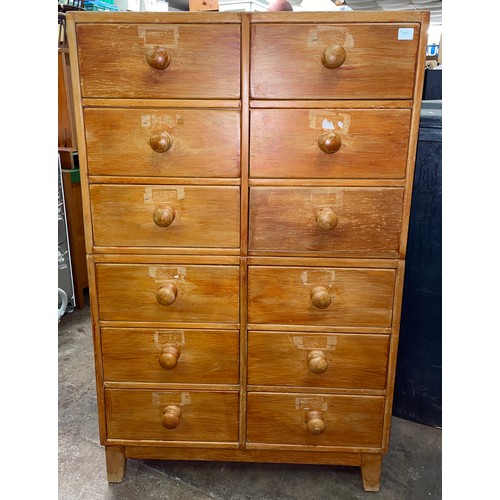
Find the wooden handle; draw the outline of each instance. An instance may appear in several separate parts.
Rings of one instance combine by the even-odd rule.
[[[164,427],[168,429],[173,429],[177,427],[180,421],[181,411],[181,407],[174,405],[168,405],[165,409],[162,415],[161,422]]]
[[[324,66],[329,69],[334,69],[339,67],[345,62],[346,58],[346,53],[345,49],[341,46],[337,45],[332,45],[325,48],[321,59]]]
[[[171,205],[166,205],[161,207],[156,208],[153,214],[153,220],[156,225],[160,227],[167,227],[171,225],[175,218],[175,208]]]
[[[338,217],[332,209],[328,208],[324,208],[319,210],[316,215],[316,222],[319,227],[326,230],[332,230],[337,226],[338,222]]]
[[[156,299],[159,304],[166,306],[170,305],[175,302],[178,291],[176,286],[172,284],[168,284],[159,288],[156,293]]]
[[[156,46],[151,46],[146,51],[146,58],[148,65],[157,70],[164,70],[170,65],[171,59],[170,55],[164,47]]]
[[[326,356],[324,352],[319,350],[311,350],[308,355],[308,365],[311,372],[318,374],[324,373],[328,367],[328,362]]]
[[[307,425],[307,429],[311,434],[318,435],[323,433],[326,427],[323,418],[322,412],[318,411],[308,411],[306,418]]]
[[[323,309],[329,306],[331,302],[331,297],[330,293],[326,287],[322,286],[320,286],[313,288],[310,295],[311,297],[311,301],[314,307],[321,309]]]
[[[318,146],[324,153],[329,154],[333,154],[338,152],[342,145],[341,137],[332,131],[330,131],[322,134],[318,139]]]
[[[159,364],[163,369],[168,370],[174,369],[177,365],[181,352],[180,348],[178,346],[169,344],[165,346],[159,357]]]
[[[173,144],[173,140],[172,136],[168,133],[164,131],[160,132],[152,132],[149,137],[148,143],[152,150],[158,153],[164,153],[171,149]]]

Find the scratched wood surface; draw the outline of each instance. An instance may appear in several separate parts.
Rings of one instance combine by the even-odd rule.
[[[177,109],[99,109],[84,109],[84,115],[86,122],[85,132],[89,175],[123,175],[165,177],[238,177],[240,157],[239,137],[240,133],[240,113],[235,110]],[[171,137],[172,145],[168,151],[158,152],[152,149],[149,142],[152,135],[158,133],[166,133]]]
[[[251,116],[250,177],[262,178],[403,178],[405,173],[410,121],[411,115],[410,110],[298,109],[252,109]],[[326,154],[318,147],[318,140],[323,133],[332,131],[341,139],[341,147],[336,153]]]
[[[239,373],[239,333],[235,331],[213,330],[186,330],[126,328],[103,328],[101,331],[104,381],[123,382],[133,381],[140,382],[155,382],[164,384],[175,383],[222,384],[237,384]],[[159,362],[163,352],[173,346],[178,350],[177,365],[164,369]]]
[[[249,443],[276,443],[321,446],[379,447],[381,443],[384,400],[382,396],[355,396],[333,395],[278,393],[250,393],[248,395],[248,423],[247,438]],[[312,410],[319,411],[326,427],[320,435],[311,434],[307,428],[307,413]]]
[[[322,253],[329,256],[390,257],[397,256],[401,226],[401,217],[403,201],[403,190],[398,188],[353,188],[251,187],[250,192],[250,220],[249,249],[253,251],[297,253],[307,251]],[[336,218],[337,222],[334,228],[320,226],[322,218],[326,214]]]
[[[238,441],[238,394],[234,392],[172,391],[158,391],[106,389],[106,411],[108,427],[108,434],[110,439],[124,439],[141,440],[154,439],[166,441]],[[168,405],[178,406],[181,410],[178,425],[173,429],[166,428],[161,424],[162,415]]]
[[[375,24],[329,24],[326,19],[321,25],[311,24],[256,24],[252,26],[251,51],[251,97],[263,99],[305,99],[309,98],[324,99],[397,99],[411,98],[413,94],[415,63],[419,38],[419,24],[413,23]],[[325,48],[332,45],[342,46],[346,53],[345,61],[339,68],[329,69],[322,64],[322,55]],[[414,31],[411,40],[399,40],[401,28]]]
[[[142,186],[110,185],[90,185],[90,190],[95,244],[99,246],[197,247],[201,250],[208,247],[238,248],[240,241],[240,203],[239,188],[230,186],[162,186],[152,185]],[[158,226],[153,218],[162,210],[170,210],[174,217],[169,226]]]
[[[296,332],[262,332],[250,331],[248,337],[248,384],[294,387],[308,387],[385,389],[389,344],[389,335],[343,334],[315,334]],[[311,370],[315,356],[324,356],[326,368],[322,373],[316,373]]]
[[[183,24],[86,24],[77,26],[80,79],[83,97],[172,98],[238,98],[240,94],[240,29],[238,25],[224,24],[189,25]],[[165,48],[171,59],[170,65],[164,70],[155,69],[148,65],[146,54],[147,48],[156,46]]]
[[[372,326],[386,327],[391,325],[395,275],[393,270],[368,269],[268,267],[249,266],[248,276],[249,282],[249,323],[263,323],[289,325],[305,325]],[[311,293],[317,287],[323,287],[331,297],[331,303],[325,308],[317,308],[312,304]]]
[[[97,292],[98,296],[100,320],[150,321],[164,323],[173,322],[239,322],[239,268],[235,266],[207,266],[203,265],[183,266],[162,266],[153,263],[149,265],[105,264],[96,265]],[[159,288],[174,284],[178,292],[175,301],[169,305],[161,305],[156,298]]]

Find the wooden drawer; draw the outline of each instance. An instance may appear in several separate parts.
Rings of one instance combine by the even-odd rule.
[[[395,280],[395,271],[391,269],[285,267],[264,266],[248,266],[249,324],[315,325],[357,327],[391,327],[392,310]]]
[[[227,24],[212,25],[152,24],[88,24],[77,26],[79,65],[82,97],[171,98],[240,98],[240,26]],[[156,61],[157,67],[150,66],[147,57]],[[160,68],[165,65],[169,60],[169,65],[164,69]]]
[[[251,96],[255,98],[304,99],[318,98],[325,99],[412,99],[419,34],[419,25],[410,23],[376,24],[353,23],[349,24],[335,24],[253,25],[251,35]],[[326,48],[339,46],[345,51],[345,60],[341,66],[329,70],[321,61]],[[412,39],[399,39],[403,37]]]
[[[169,177],[238,177],[240,172],[240,113],[236,110],[180,109],[100,109],[92,108],[84,110],[88,170],[90,175],[107,175]]]
[[[361,396],[339,395],[332,396],[307,394],[250,393],[248,395],[247,409],[248,413],[247,434],[247,442],[252,443],[353,447],[370,447],[377,448],[381,446],[384,405],[385,399],[381,396]],[[314,434],[310,431],[318,432],[321,428],[323,421],[324,429],[320,434]],[[310,430],[308,430],[308,418]]]
[[[164,391],[107,389],[105,393],[106,405],[106,419],[109,439],[138,440],[186,441],[226,442],[238,440],[238,393],[228,392]],[[180,408],[180,415],[176,410]]]
[[[314,334],[294,332],[266,332],[250,331],[248,338],[248,383],[257,385],[361,389],[383,390],[386,386],[386,378],[389,344],[389,335],[341,334]]]
[[[250,251],[266,252],[315,252],[341,256],[378,257],[396,257],[398,253],[403,205],[403,188],[310,188],[252,187],[250,191],[250,224],[249,247]]]
[[[409,109],[388,110],[376,109],[341,110],[299,109],[254,109],[251,113],[250,176],[258,178],[405,178],[411,113]],[[333,153],[325,153],[320,147],[320,141],[330,138],[339,149]]]
[[[151,186],[113,185],[90,185],[91,204],[93,221],[94,241],[96,246],[165,247],[199,247],[238,248],[240,243],[240,208],[239,187],[227,186]]]
[[[162,265],[152,264],[96,264],[97,291],[100,320],[110,320],[188,323],[197,322],[239,322],[239,268],[235,266],[183,265]]]
[[[129,328],[101,328],[101,342],[104,376],[104,381],[125,382],[195,383],[202,384],[237,384],[239,379],[239,331],[209,330],[160,330]]]

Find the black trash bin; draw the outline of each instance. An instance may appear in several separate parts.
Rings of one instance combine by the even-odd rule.
[[[399,417],[440,428],[442,423],[442,204],[442,101],[423,101],[422,106],[409,230],[399,346],[394,398],[393,414]]]

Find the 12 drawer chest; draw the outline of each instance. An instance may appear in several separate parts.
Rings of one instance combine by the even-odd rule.
[[[68,13],[67,17],[82,180],[101,443],[105,446],[108,481],[122,481],[127,459],[213,460],[305,463],[361,466],[364,490],[379,491],[382,457],[388,448],[407,236],[429,15],[425,12],[359,13]]]

